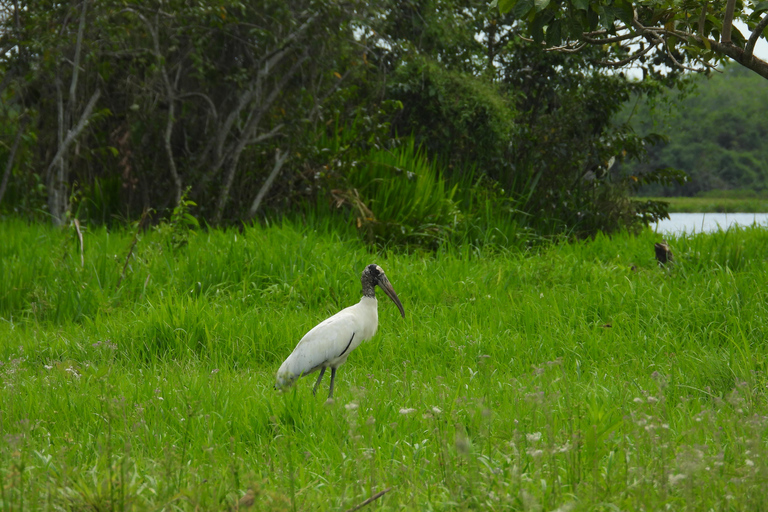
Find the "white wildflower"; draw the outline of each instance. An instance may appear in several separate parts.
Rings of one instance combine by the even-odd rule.
[[[412,408],[401,408],[399,411],[400,414],[405,414],[405,415],[414,413],[415,411],[416,413],[416,409]]]
[[[678,482],[686,478],[686,474],[669,474],[669,481],[670,485],[674,486]]]
[[[526,437],[529,442],[536,442],[540,440],[542,436],[541,432],[537,432],[530,434],[526,434]]]

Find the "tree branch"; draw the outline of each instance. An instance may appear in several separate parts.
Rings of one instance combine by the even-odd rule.
[[[164,56],[160,53],[159,38],[157,31],[157,26],[153,26],[145,16],[134,9],[128,8],[124,11],[131,12],[141,19],[149,31],[153,41],[153,46],[155,58],[158,62],[162,79],[166,89],[167,100],[169,105],[165,131],[164,132],[164,147],[168,161],[169,168],[174,185],[174,206],[178,204],[181,198],[183,184],[177,170],[171,144],[171,141],[175,119],[175,106],[176,96],[174,87],[170,80],[166,69]],[[155,12],[156,23],[160,11]]]
[[[7,185],[12,170],[16,152],[29,119],[25,114],[20,121],[17,133],[9,154],[8,159],[2,181],[0,184],[0,204],[2,201]]]
[[[283,88],[287,83],[300,68],[303,63],[308,59],[307,51],[306,49],[304,55],[294,63],[292,67],[283,75],[268,97],[258,108],[258,113],[255,109],[251,112],[252,116],[245,128],[240,138],[231,152],[229,163],[217,204],[214,216],[214,224],[220,223],[234,178],[240,156],[244,148],[251,140],[252,135],[258,127],[262,117],[281,93]]]
[[[597,61],[598,64],[607,66],[612,67],[620,67],[625,65],[638,59],[647,53],[651,50],[656,47],[656,44],[650,44],[644,49],[640,50],[624,59],[617,61]]]
[[[728,0],[726,6],[726,7],[721,34],[721,44],[732,44],[731,37],[732,28],[735,6],[736,0]]]
[[[199,97],[206,101],[208,105],[214,116],[214,120],[218,120],[218,115],[217,110],[215,105],[209,96],[203,93],[197,92],[188,92],[190,93],[185,93],[177,96],[178,99],[183,99],[189,97]]]
[[[768,63],[752,55],[747,58],[745,50],[738,47],[732,44],[725,44],[709,39],[708,41],[711,48],[716,52],[730,57],[745,67],[757,73],[768,80]],[[700,43],[703,44],[703,38],[698,38]]]
[[[704,33],[706,20],[706,16],[708,5],[708,1],[704,3],[698,22],[698,31],[700,36],[704,37]]]
[[[249,210],[247,218],[252,218],[256,213],[264,197],[271,187],[276,177],[279,173],[289,154],[288,150],[281,154],[280,149],[276,149],[275,164],[270,174],[265,182],[260,189]]]
[[[77,125],[67,133],[67,136],[61,144],[56,154],[46,170],[50,172],[63,156],[70,145],[76,138],[84,128],[86,126],[92,111],[101,94],[100,90],[98,88],[92,96],[83,112]]]
[[[72,78],[70,85],[68,107],[68,121],[74,117],[74,111],[76,100],[76,92],[79,73],[82,44],[83,35],[85,27],[87,5],[89,0],[83,0],[75,50]]]
[[[636,37],[636,35],[631,33],[621,35],[612,37],[602,38],[594,38],[590,37],[586,34],[582,35],[581,39],[588,43],[593,44],[608,44],[616,42],[620,42],[628,40]]]
[[[746,46],[744,55],[746,59],[752,59],[755,46],[759,38],[768,25],[768,13],[762,19],[756,26],[751,35]]]

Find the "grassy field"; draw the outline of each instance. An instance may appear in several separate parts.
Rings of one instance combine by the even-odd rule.
[[[670,213],[735,213],[739,212],[746,213],[763,213],[768,212],[768,199],[754,198],[710,197],[664,197],[650,198],[641,198],[644,200],[649,199],[668,202]]]
[[[378,495],[364,510],[768,510],[768,416],[766,366],[768,359],[768,231],[749,229],[669,240],[677,260],[673,268],[659,269],[654,258],[654,235],[604,237],[522,253],[464,246],[432,254],[372,253],[354,240],[290,225],[197,233],[175,250],[167,232],[149,232],[132,243],[133,233],[85,230],[82,245],[74,229],[57,230],[10,220],[0,222],[0,432],[0,510],[351,510]],[[275,372],[302,334],[328,315],[359,300],[361,269],[374,261],[384,267],[407,312],[406,320],[381,293],[379,334],[356,350],[338,373],[334,403],[326,403],[327,382],[313,398],[311,376],[283,395],[273,389]]]

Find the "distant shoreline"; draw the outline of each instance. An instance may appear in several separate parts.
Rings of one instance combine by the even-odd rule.
[[[635,197],[634,200],[655,200],[669,202],[669,213],[768,213],[768,198],[721,198],[699,197]]]

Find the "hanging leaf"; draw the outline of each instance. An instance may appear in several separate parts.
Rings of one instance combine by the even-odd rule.
[[[573,5],[578,9],[583,11],[587,11],[589,8],[589,0],[573,0]]]
[[[512,14],[513,14],[515,18],[522,19],[533,9],[534,5],[534,0],[519,0],[512,10]]]
[[[555,20],[548,25],[546,33],[546,42],[548,46],[560,46],[562,41],[561,30],[561,26],[562,24],[560,20]]]

